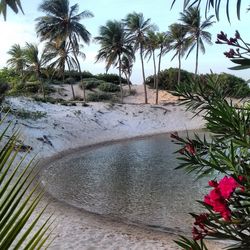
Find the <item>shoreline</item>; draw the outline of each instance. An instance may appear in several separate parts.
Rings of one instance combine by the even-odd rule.
[[[205,127],[201,117],[195,117],[191,121],[192,113],[184,111],[184,107],[178,106],[171,104],[164,106],[164,109],[151,107],[151,105],[133,105],[128,104],[120,105],[115,104],[110,108],[109,104],[103,103],[91,103],[89,107],[65,107],[58,105],[38,103],[25,99],[11,98],[10,103],[12,107],[24,108],[30,110],[47,111],[46,117],[37,121],[20,119],[17,120],[17,125],[21,127],[22,139],[26,144],[32,146],[33,150],[28,159],[32,158],[35,154],[39,153],[40,158],[39,167],[54,159],[66,154],[74,153],[78,150],[86,149],[90,150],[98,146],[104,146],[110,143],[117,143],[130,140],[142,139],[176,131],[198,129]],[[170,232],[167,233],[120,222],[113,219],[91,213],[82,209],[71,206],[65,202],[59,201],[45,193],[45,196],[37,211],[49,202],[49,205],[44,214],[45,218],[53,213],[55,214],[57,227],[52,237],[56,237],[50,248],[54,250],[64,249],[85,250],[105,249],[109,250],[124,249],[178,249],[177,245],[172,241],[177,239],[177,235]],[[208,244],[214,250],[219,249],[225,245],[212,242]]]

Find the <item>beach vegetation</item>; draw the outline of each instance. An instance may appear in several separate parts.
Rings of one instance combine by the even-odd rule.
[[[187,37],[185,38],[189,41],[188,43],[190,47],[186,57],[187,58],[194,49],[196,54],[195,65],[195,75],[199,74],[198,73],[198,69],[199,51],[201,50],[202,53],[205,54],[205,42],[209,44],[210,45],[212,45],[212,35],[206,30],[209,28],[213,25],[214,21],[213,20],[213,16],[211,15],[207,17],[204,21],[202,21],[199,7],[197,6],[194,7],[192,6],[180,13],[181,17],[180,16],[180,20],[185,27],[187,32]]]
[[[89,45],[91,35],[84,25],[79,22],[83,19],[93,17],[93,15],[90,11],[86,10],[79,13],[79,5],[77,4],[70,6],[68,0],[44,0],[42,4],[40,5],[39,10],[45,13],[45,15],[37,18],[36,21],[36,30],[39,37],[41,41],[46,41],[54,43],[54,47],[59,50],[60,55],[62,54],[60,66],[62,67],[60,69],[63,75],[64,74],[65,66],[67,65],[69,71],[74,69],[76,67],[82,79],[81,68],[80,63],[78,57],[85,58],[85,54],[81,51],[82,49],[81,42]],[[72,55],[71,63],[67,58],[69,51]],[[75,96],[73,85],[71,84],[73,98],[74,100]],[[85,98],[85,87],[84,89],[84,100]],[[72,66],[72,62],[74,62]]]
[[[227,96],[239,98],[246,97],[250,95],[250,89],[247,82],[243,79],[234,75],[226,73],[222,73],[218,74],[214,73],[206,74],[202,74],[197,76],[193,73],[185,70],[181,70],[181,74],[182,76],[181,80],[180,85],[186,85],[191,89],[193,85],[193,80],[195,76],[199,82],[203,85],[205,91],[206,85],[207,87],[208,79],[211,77],[222,87],[227,91]],[[170,68],[164,70],[160,72],[159,77],[159,88],[163,90],[168,90],[172,91],[177,89],[178,87],[176,84],[177,79],[177,75],[178,69],[176,68]],[[152,89],[154,85],[154,75],[147,77],[147,83]]]
[[[111,83],[106,82],[99,84],[98,87],[99,90],[105,92],[116,92],[120,91],[120,89],[118,85]]]
[[[122,78],[121,73],[122,75],[122,57],[125,56],[129,58],[134,58],[134,51],[131,42],[129,34],[126,32],[124,23],[117,21],[107,21],[106,26],[101,26],[99,31],[100,35],[94,38],[99,43],[101,47],[96,57],[96,61],[105,61],[106,67],[107,72],[113,64],[113,66],[118,66],[119,76],[119,82],[121,98],[121,102],[123,102],[123,95]]]
[[[87,96],[88,103],[89,102],[101,102],[106,101],[111,102],[115,101],[115,97],[111,93],[101,92],[97,92],[93,93],[89,93]]]
[[[178,70],[177,85],[179,85],[181,81],[181,60],[182,58],[188,50],[190,46],[190,41],[186,39],[187,31],[186,26],[182,25],[184,24],[177,23],[173,23],[175,24],[170,25],[167,34],[171,48],[171,50],[175,51],[175,53],[171,60],[173,60],[176,56],[178,59]]]
[[[131,86],[132,84],[130,79],[132,74],[132,70],[134,61],[135,61],[135,56],[134,58],[128,57],[124,55],[123,56],[121,60],[121,70],[123,74],[124,75],[126,80],[126,84],[128,85],[130,93],[132,91]]]
[[[182,103],[186,105],[187,109],[192,111],[196,114],[202,114],[206,122],[206,128],[211,134],[210,140],[206,136],[200,137],[196,135],[194,140],[188,137],[184,138],[180,138],[176,132],[172,137],[179,146],[177,152],[180,163],[178,169],[185,169],[186,171],[195,173],[198,179],[207,176],[212,176],[209,182],[210,190],[199,203],[203,208],[203,212],[200,214],[193,213],[194,223],[192,232],[193,236],[192,240],[182,236],[176,243],[184,249],[189,249],[195,246],[195,249],[207,249],[205,244],[204,239],[209,238],[233,240],[226,249],[248,249],[250,244],[249,229],[249,192],[250,188],[249,179],[249,128],[250,110],[246,107],[226,100],[227,90],[219,84],[213,77],[209,77],[206,86],[202,84],[198,81],[194,81],[191,89],[186,85],[179,85],[174,94],[182,97]]]
[[[98,74],[94,76],[96,79],[101,80],[107,82],[111,82],[111,83],[119,85],[119,83],[120,79],[118,74],[110,73],[105,73],[103,74]],[[126,84],[127,83],[126,78],[125,80],[122,76],[121,79],[122,84]]]
[[[151,23],[151,19],[149,18],[145,19],[143,13],[140,13],[135,12],[128,14],[123,21],[125,23],[130,36],[131,41],[133,41],[134,51],[139,51],[140,58],[141,62],[142,74],[144,90],[145,104],[149,103],[148,102],[146,84],[145,68],[144,63],[144,57],[146,45],[146,36],[149,31],[156,29],[156,26],[152,25]]]

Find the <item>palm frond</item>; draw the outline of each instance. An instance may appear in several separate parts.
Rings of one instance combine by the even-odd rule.
[[[0,182],[0,249],[27,249],[28,245],[27,240],[33,245],[33,249],[43,242],[45,245],[47,235],[50,234],[51,227],[46,225],[50,222],[50,217],[46,222],[40,223],[41,216],[44,214],[45,208],[41,210],[33,221],[30,220],[31,215],[33,214],[43,195],[43,191],[38,191],[38,184],[35,184],[36,171],[34,167],[30,167],[33,165],[33,159],[24,167],[24,161],[26,158],[26,154],[18,163],[17,158],[18,150],[13,153],[14,147],[16,150],[16,146],[18,138],[18,133],[15,133],[9,136],[9,140],[5,141],[5,137],[9,131],[9,126],[4,129],[3,124],[1,121],[0,128],[1,133],[0,136],[1,147],[0,152],[0,167],[1,165]],[[38,224],[39,222],[40,228],[45,228],[43,237],[37,238],[34,229]]]
[[[0,14],[3,14],[4,18],[4,20],[6,20],[7,14],[7,7],[10,7],[16,14],[20,11],[19,10],[23,13],[24,13],[22,8],[21,1],[19,0],[1,0],[0,5]]]
[[[195,5],[199,7],[200,6],[202,2],[206,3],[205,11],[206,17],[211,8],[213,8],[216,16],[217,20],[219,20],[221,4],[222,0],[203,0],[205,1],[199,0],[184,0],[183,7],[184,10]],[[225,0],[223,1],[226,5],[226,7],[225,9],[228,21],[230,22],[230,6],[230,0]],[[241,1],[242,0],[239,0],[235,1],[231,1],[232,2],[234,2],[236,6],[236,10],[238,19],[240,19]],[[173,0],[171,5],[171,9],[172,8],[176,1],[177,0]]]

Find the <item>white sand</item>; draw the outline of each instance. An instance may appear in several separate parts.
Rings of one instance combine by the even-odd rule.
[[[204,124],[201,117],[198,116],[191,120],[193,114],[186,112],[184,108],[177,105],[171,104],[164,106],[147,105],[117,104],[113,105],[100,103],[90,103],[90,107],[71,107],[33,102],[25,98],[10,98],[8,100],[12,107],[21,108],[32,111],[41,111],[47,113],[46,117],[36,121],[20,119],[16,120],[15,126],[20,127],[25,144],[32,146],[33,150],[30,156],[37,153],[39,154],[39,158],[44,158],[53,156],[60,152],[82,146],[92,145],[97,143],[158,133],[181,130],[202,128]],[[50,200],[50,204],[46,212],[47,216],[54,210],[58,225],[55,232],[56,237],[50,249],[86,249],[90,250],[101,249],[178,249],[176,245],[172,240],[178,237],[175,235],[153,231],[113,221],[75,208],[57,201],[48,195],[44,202]],[[138,97],[133,99],[129,98],[127,101],[134,103]],[[210,249],[221,249],[221,247],[217,247],[213,244]],[[40,141],[42,137],[45,141]]]

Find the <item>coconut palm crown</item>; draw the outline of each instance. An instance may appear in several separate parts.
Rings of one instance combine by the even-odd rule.
[[[55,38],[59,38],[62,40],[67,40],[68,38],[79,41],[80,38],[86,43],[90,43],[90,34],[83,24],[79,23],[81,19],[86,18],[93,17],[92,13],[86,10],[78,13],[80,5],[76,4],[70,7],[68,0],[46,0],[39,6],[39,10],[45,13],[47,15],[36,18],[36,30],[38,35],[42,41],[47,40],[54,40]]]
[[[179,66],[178,75],[178,82],[176,83],[180,84],[180,79],[181,63],[181,59],[185,54],[189,47],[190,43],[188,39],[186,39],[187,30],[185,26],[181,24],[177,23],[175,23],[169,26],[169,30],[167,33],[170,45],[170,49],[175,51],[175,53],[173,57],[172,56],[172,61],[177,55],[178,57],[178,62]]]
[[[106,64],[106,71],[108,71],[112,64],[114,66],[118,65],[119,69],[119,74],[121,93],[122,97],[121,74],[121,70],[122,64],[121,60],[124,55],[131,60],[134,59],[134,52],[133,47],[131,44],[129,35],[125,31],[125,27],[123,23],[118,21],[107,21],[106,25],[100,27],[99,36],[95,37],[95,40],[101,45],[101,49],[99,50],[96,59],[96,61],[104,60]]]
[[[211,39],[212,39],[211,33],[205,30],[207,29],[213,25],[214,21],[212,21],[212,20],[214,16],[212,15],[210,16],[204,21],[201,20],[200,9],[197,7],[189,7],[189,8],[184,11],[185,12],[180,13],[181,16],[180,20],[186,28],[187,30],[187,39],[189,39],[190,44],[190,48],[188,53],[187,58],[191,52],[192,52],[195,47],[196,49],[196,59],[195,74],[197,75],[198,71],[198,67],[199,49],[204,55],[205,51],[205,47],[204,42],[205,42],[211,45],[212,43]]]
[[[14,44],[14,46],[13,44],[8,52],[7,52],[10,56],[11,57],[7,60],[7,64],[11,66],[16,72],[21,74],[21,76],[23,76],[24,68],[25,68],[25,64],[24,51],[19,44]]]

